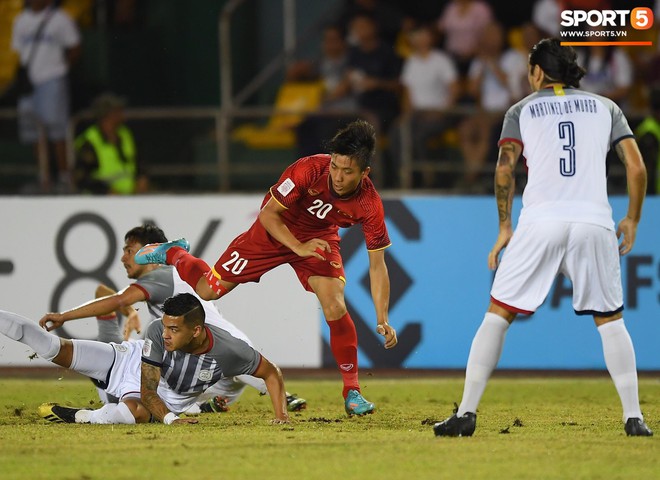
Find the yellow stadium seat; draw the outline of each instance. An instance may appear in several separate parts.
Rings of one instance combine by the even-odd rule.
[[[89,27],[93,25],[94,21],[94,0],[64,0],[61,4],[61,8],[81,27]]]
[[[269,119],[265,127],[254,124],[245,124],[238,127],[232,132],[232,140],[244,142],[249,148],[266,149],[292,148],[295,144],[295,134],[294,129],[304,118],[306,114],[316,111],[320,107],[323,93],[323,84],[319,82],[286,82],[281,86],[276,98],[274,107],[276,111]]]
[[[11,39],[13,22],[15,18],[21,11],[23,7],[23,0],[2,0],[0,3],[0,93],[5,91],[13,80],[18,64],[18,56],[11,48]]]
[[[522,28],[518,27],[513,27],[508,31],[507,38],[509,45],[513,48],[522,51],[524,51],[526,55],[528,53],[525,49],[523,38],[523,32]]]

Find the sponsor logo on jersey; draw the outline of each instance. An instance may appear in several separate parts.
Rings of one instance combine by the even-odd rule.
[[[311,188],[309,189],[308,190],[308,194],[311,196],[318,196],[320,193],[320,191]]]
[[[331,266],[337,269],[341,268],[341,264],[339,262],[335,261],[331,261],[329,262]]]
[[[286,197],[294,188],[295,184],[290,178],[286,178],[277,188],[277,190],[282,196]]]
[[[198,376],[199,380],[206,382],[211,380],[212,378],[212,371],[210,370],[201,370]]]
[[[342,364],[340,365],[340,369],[347,372],[352,370],[354,366],[354,364],[350,363],[348,364]]]
[[[150,355],[152,346],[152,341],[149,339],[145,339],[142,351],[142,355],[146,357],[148,357]]]
[[[116,351],[121,352],[126,352],[128,351],[128,347],[122,344],[113,344],[113,348],[114,347]]]

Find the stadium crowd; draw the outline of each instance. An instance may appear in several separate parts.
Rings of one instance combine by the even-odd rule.
[[[475,0],[455,0],[437,3],[435,11],[421,2],[392,2],[385,0],[349,0],[329,29],[343,34],[341,55],[334,53],[332,79],[327,79],[327,40],[324,36],[319,57],[313,62],[302,60],[289,69],[288,81],[318,80],[333,87],[326,90],[332,103],[338,98],[377,118],[385,147],[384,185],[391,188],[411,187],[448,188],[458,193],[485,193],[492,190],[492,176],[496,154],[496,143],[505,110],[531,92],[527,79],[527,56],[530,49],[540,38],[559,35],[561,9],[595,9],[614,8],[616,3],[608,0],[537,0],[512,12],[506,2]],[[656,65],[660,58],[656,47],[591,46],[578,48],[580,62],[589,70],[581,85],[585,90],[611,97],[637,125],[649,111],[651,93],[660,82]],[[321,147],[307,128],[309,121],[304,121],[299,129],[300,154],[304,155]],[[656,171],[658,136],[645,132],[656,147],[644,151],[649,171]],[[337,81],[339,65],[344,67],[343,83]],[[301,75],[301,64],[317,66]],[[645,39],[656,39],[656,32],[646,33]],[[628,35],[639,37],[640,32],[630,30]],[[654,181],[648,193],[657,193]]]
[[[456,193],[486,193],[491,192],[497,140],[505,110],[530,93],[526,64],[529,48],[541,38],[559,35],[561,9],[587,10],[626,7],[623,0],[539,0],[524,2],[512,10],[509,2],[494,0],[401,1],[397,0],[344,0],[336,2],[334,14],[324,18],[317,53],[312,59],[301,54],[287,63],[281,92],[285,86],[316,85],[321,91],[311,113],[279,128],[293,130],[295,140],[292,155],[302,156],[322,151],[322,141],[359,115],[378,127],[381,172],[373,172],[382,188],[424,188]],[[656,27],[649,30],[627,30],[628,40],[653,40],[656,45],[649,47],[579,47],[579,61],[588,71],[581,85],[585,90],[611,97],[629,117],[634,129],[645,120],[645,126],[638,132],[645,160],[654,180],[649,183],[649,193],[658,193],[657,170],[660,130],[653,114],[652,92],[660,83],[660,57],[657,47],[658,32]],[[102,146],[79,137],[71,147],[76,153],[75,160],[64,164],[60,127],[51,133],[49,118],[40,118],[49,139],[55,141],[51,169],[56,181],[41,187],[52,193],[141,193],[149,191],[145,162],[137,163],[137,148],[117,135],[104,135],[104,144],[113,148],[100,152]],[[80,44],[75,25],[83,29],[94,29],[102,16],[111,28],[134,28],[150,15],[150,10],[136,1],[108,2],[100,16],[98,4],[92,0],[27,0],[25,9],[15,20],[15,31],[26,17],[32,18],[32,29],[39,28],[39,12],[57,9],[58,15],[69,32],[65,39],[66,65],[73,66]],[[31,63],[43,58],[45,50],[31,53],[15,32],[11,47],[20,54],[21,64],[27,67],[38,92],[44,89]],[[611,189],[623,193],[622,168],[613,159]],[[75,89],[72,104],[80,110],[89,108],[93,98],[75,99]],[[660,15],[660,1],[638,2],[653,8]],[[119,174],[133,187],[112,185]],[[56,97],[64,109],[69,99]],[[78,135],[88,133],[76,124]]]

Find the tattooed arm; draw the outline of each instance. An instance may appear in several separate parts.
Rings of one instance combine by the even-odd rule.
[[[513,233],[511,214],[514,191],[515,191],[515,167],[522,150],[520,143],[510,142],[506,142],[500,145],[496,169],[494,186],[499,218],[499,234],[495,244],[489,253],[488,258],[488,265],[490,269],[495,269],[498,264],[498,260],[501,250],[507,246]]]
[[[621,255],[625,255],[632,250],[635,241],[637,226],[641,218],[642,208],[646,192],[647,182],[647,177],[646,168],[643,159],[636,142],[633,138],[626,138],[616,144],[615,148],[618,156],[626,168],[626,172],[629,201],[627,215],[620,222],[617,229],[617,237],[623,236],[619,249]]]
[[[143,361],[141,365],[141,399],[142,403],[151,413],[154,418],[164,423],[167,415],[174,419],[169,423],[197,423],[197,420],[192,418],[179,418],[169,410],[158,394],[157,390],[160,378],[160,368]]]

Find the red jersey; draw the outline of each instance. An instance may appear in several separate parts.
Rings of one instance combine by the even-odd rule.
[[[302,158],[288,167],[264,199],[262,208],[272,197],[286,209],[281,215],[284,222],[295,237],[302,242],[315,238],[339,241],[338,229],[360,224],[364,234],[367,248],[372,251],[387,248],[390,243],[384,219],[384,210],[382,201],[369,177],[364,178],[354,193],[347,197],[338,197],[330,187],[330,155],[322,154]]]

